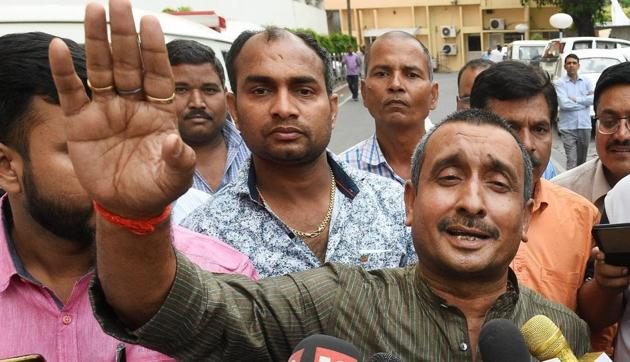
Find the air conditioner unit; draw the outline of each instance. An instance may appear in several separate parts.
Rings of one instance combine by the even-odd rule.
[[[443,54],[448,56],[457,54],[457,48],[456,44],[450,43],[446,44],[444,44],[441,51]]]
[[[492,18],[489,22],[489,28],[493,30],[504,30],[505,28],[505,21],[504,19],[496,18]]]
[[[442,26],[441,29],[441,34],[443,38],[457,37],[456,36],[456,28],[453,26]]]

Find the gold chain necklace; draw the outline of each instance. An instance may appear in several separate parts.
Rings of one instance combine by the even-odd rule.
[[[306,232],[300,231],[288,225],[287,226],[294,234],[302,238],[314,238],[320,235],[325,229],[329,223],[331,219],[334,206],[334,202],[336,189],[336,183],[334,175],[331,168],[329,168],[331,177],[330,196],[328,209],[326,214],[324,218],[317,228],[317,229],[311,232]],[[255,187],[257,191],[263,204],[272,215],[282,221],[282,219],[276,214],[274,212],[265,200],[258,186]]]

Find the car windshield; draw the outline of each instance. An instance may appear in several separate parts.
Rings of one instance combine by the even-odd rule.
[[[531,60],[539,56],[541,56],[545,47],[544,45],[540,46],[521,46],[519,49],[519,59],[522,60]]]
[[[607,68],[613,65],[620,63],[619,59],[609,58],[602,58],[596,57],[598,58],[584,58],[580,59],[580,66],[579,73],[587,74],[590,73],[601,73]]]

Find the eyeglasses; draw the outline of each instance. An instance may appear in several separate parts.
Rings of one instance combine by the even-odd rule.
[[[470,104],[470,101],[471,97],[469,96],[462,96],[464,97],[457,96],[457,101],[460,102]]]
[[[622,120],[626,120],[626,127],[630,132],[630,116],[620,117],[605,116],[601,117],[594,117],[598,122],[597,128],[600,133],[605,134],[614,134],[619,130]]]

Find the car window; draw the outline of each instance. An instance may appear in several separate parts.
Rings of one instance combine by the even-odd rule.
[[[592,41],[588,40],[589,41],[575,41],[573,45],[573,50],[586,49],[591,49],[592,47]]]
[[[564,46],[564,44],[559,41],[551,41],[548,45],[544,53],[543,58],[557,58],[560,54],[561,53]]]
[[[630,47],[630,44],[624,43],[616,43],[619,49],[620,48],[626,48]]]
[[[582,58],[580,61],[580,66],[579,73],[587,74],[588,73],[601,73],[607,68],[613,65],[620,63],[619,59],[609,58]]]
[[[596,41],[596,48],[599,49],[614,49],[616,48],[616,44],[615,42],[605,41]]]
[[[523,60],[531,60],[539,56],[541,56],[543,51],[545,47],[543,46],[521,46],[519,49],[519,55],[518,59]]]

